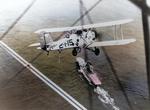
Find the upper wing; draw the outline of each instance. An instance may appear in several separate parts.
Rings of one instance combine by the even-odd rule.
[[[137,40],[135,39],[126,39],[122,40],[117,40],[109,41],[95,42],[88,46],[89,47],[93,47],[106,46],[112,46],[119,45],[123,45],[135,42]]]
[[[124,19],[126,20],[122,20],[107,22],[100,23],[85,25],[80,26],[68,27],[56,28],[42,29],[35,31],[35,33],[40,33],[41,31],[50,32],[55,32],[68,31],[74,29],[83,29],[84,28],[85,29],[90,28],[103,27],[107,26],[118,25],[128,23],[134,20],[132,19]]]

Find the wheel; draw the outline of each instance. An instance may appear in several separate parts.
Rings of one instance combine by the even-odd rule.
[[[97,48],[95,48],[95,55],[98,56],[100,52],[101,51]]]
[[[75,48],[72,52],[72,55],[75,56],[77,55],[77,52]]]

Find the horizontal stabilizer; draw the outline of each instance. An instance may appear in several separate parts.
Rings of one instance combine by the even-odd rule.
[[[29,47],[36,46],[40,46],[40,43],[36,43],[29,45]]]
[[[133,19],[126,19],[124,20],[113,21],[107,22],[99,23],[84,25],[80,26],[68,27],[56,28],[42,29],[35,31],[35,33],[39,33],[43,31],[48,32],[58,32],[67,31],[75,29],[79,30],[84,28],[85,29],[91,28],[102,27],[108,26],[117,25],[128,23],[133,21]]]
[[[125,39],[123,40],[117,40],[109,41],[95,42],[88,46],[89,47],[95,47],[108,46],[122,45],[124,45],[135,42],[137,40],[135,39]]]

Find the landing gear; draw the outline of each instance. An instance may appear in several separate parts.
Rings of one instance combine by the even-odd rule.
[[[96,57],[97,56],[100,54],[100,50],[99,49],[95,47],[96,48],[85,48],[95,53]]]
[[[95,53],[96,57],[97,56],[100,54],[100,50],[99,49],[95,47],[96,48],[84,48],[87,49]],[[72,52],[73,57],[74,56],[77,56],[78,53],[81,52],[81,48],[77,48],[79,47],[75,48],[74,48]]]
[[[77,56],[77,53],[81,52],[81,48],[77,47],[78,48],[74,48],[72,52],[73,57],[74,56]]]

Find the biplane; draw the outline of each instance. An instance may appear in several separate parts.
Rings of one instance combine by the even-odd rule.
[[[100,53],[100,51],[98,47],[104,46],[108,46],[123,45],[131,43],[136,41],[136,39],[125,39],[123,38],[122,25],[129,22],[134,21],[131,19],[124,19],[126,20],[122,20],[107,22],[99,23],[86,25],[70,27],[55,28],[45,29],[41,29],[34,32],[39,34],[39,37],[40,43],[37,43],[29,45],[30,46],[40,46],[36,49],[42,49],[48,52],[48,55],[50,51],[58,50],[60,55],[60,52],[64,49],[66,49],[73,48],[72,53],[73,56],[76,56],[80,51],[81,53],[81,48],[84,48],[89,50],[95,53],[95,55],[99,55]],[[97,33],[95,29],[96,28],[101,27],[105,27],[107,26],[113,26],[114,30],[114,40],[106,41],[102,41],[98,42],[96,41],[97,37]],[[66,31],[66,32],[62,39],[61,39],[57,41],[53,41],[51,34],[53,32],[64,32],[62,31]],[[117,25],[120,26],[120,30],[121,36],[117,36],[117,31],[116,27]],[[121,37],[121,39],[118,38]]]

